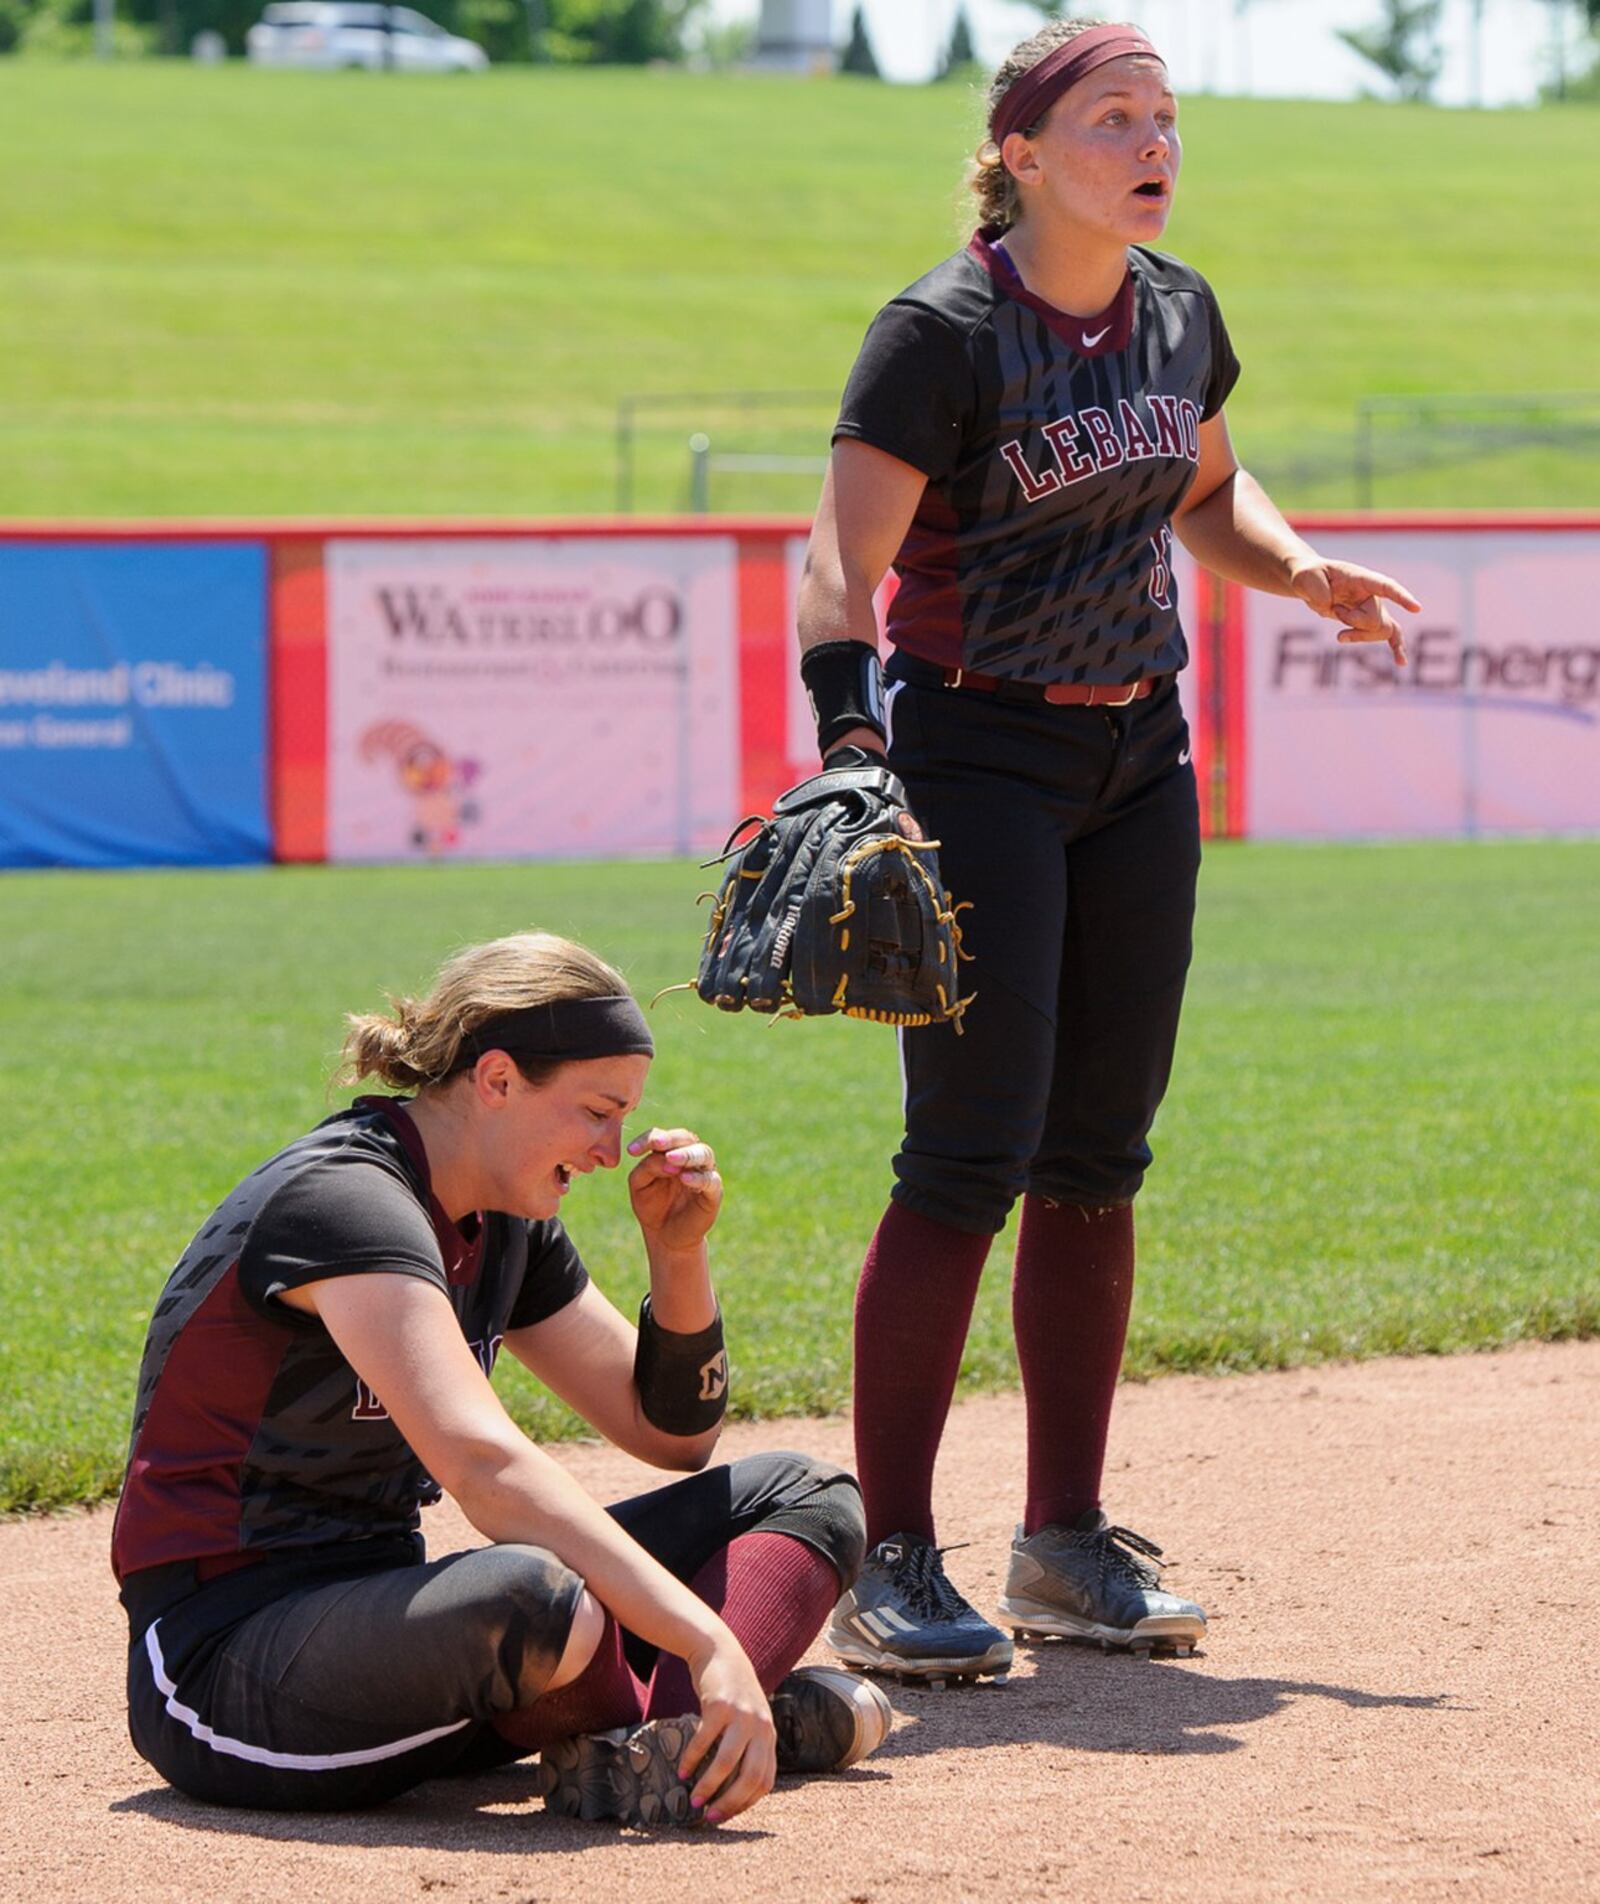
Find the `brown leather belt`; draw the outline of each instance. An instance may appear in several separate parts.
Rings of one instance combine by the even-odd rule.
[[[946,667],[941,670],[944,685],[949,688],[997,695],[1002,698],[1045,702],[1054,705],[1121,707],[1150,696],[1166,677],[1148,677],[1131,684],[1079,683],[1034,683],[954,668]]]

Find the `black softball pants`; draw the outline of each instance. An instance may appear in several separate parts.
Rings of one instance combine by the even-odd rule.
[[[221,1804],[294,1810],[358,1808],[382,1802],[428,1778],[479,1770],[523,1755],[493,1728],[493,1717],[535,1703],[561,1658],[584,1582],[555,1556],[533,1545],[499,1544],[426,1563],[394,1565],[394,1542],[382,1542],[379,1562],[346,1556],[344,1578],[305,1580],[341,1564],[325,1547],[312,1565],[285,1554],[203,1585],[147,1623],[133,1617],[128,1679],[130,1732],[136,1749],[166,1780],[190,1796]],[[865,1526],[857,1484],[846,1472],[795,1453],[773,1453],[745,1458],[619,1503],[608,1510],[643,1547],[685,1583],[734,1538],[757,1530],[787,1534],[824,1555],[848,1586],[860,1570]],[[630,1635],[626,1646],[633,1669],[649,1674],[656,1651]]]
[[[1023,1191],[1096,1208],[1133,1200],[1152,1158],[1147,1136],[1168,1083],[1191,947],[1200,840],[1189,736],[1173,678],[1147,698],[1120,709],[1023,702],[942,685],[941,671],[901,654],[889,663],[890,759],[928,836],[939,841],[942,879],[957,901],[973,902],[961,916],[972,963],[961,968],[973,999],[958,1034],[949,1024],[902,1031],[906,1134],[894,1163],[896,1199],[929,1218],[972,1233],[996,1232]]]

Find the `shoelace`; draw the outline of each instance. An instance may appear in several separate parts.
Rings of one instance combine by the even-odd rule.
[[[930,1619],[958,1619],[972,1610],[949,1580],[942,1565],[944,1553],[957,1550],[968,1543],[960,1543],[950,1548],[937,1548],[930,1545],[907,1546],[893,1576],[895,1586],[915,1613]]]
[[[1128,1578],[1142,1588],[1157,1588],[1162,1567],[1162,1549],[1144,1536],[1118,1525],[1108,1525],[1092,1532],[1073,1532],[1072,1540],[1096,1553],[1102,1571]]]

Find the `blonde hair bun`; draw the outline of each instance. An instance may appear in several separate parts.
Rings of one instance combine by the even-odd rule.
[[[347,1014],[347,1031],[335,1082],[351,1084],[372,1076],[393,1088],[410,1090],[441,1083],[455,1072],[464,1044],[485,1022],[511,1012],[558,1001],[619,996],[629,989],[618,970],[577,942],[534,929],[463,949],[446,961],[429,991],[421,998],[391,998],[389,1013]]]

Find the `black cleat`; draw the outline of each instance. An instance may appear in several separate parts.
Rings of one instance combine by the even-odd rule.
[[[1013,1643],[974,1609],[953,1586],[943,1570],[941,1551],[920,1535],[902,1534],[881,1541],[868,1555],[856,1584],[836,1604],[826,1634],[827,1644],[851,1665],[892,1674],[905,1681],[937,1684],[1007,1673],[1013,1659]]]
[[[650,1721],[633,1728],[576,1736],[555,1742],[540,1753],[539,1783],[546,1807],[566,1817],[644,1826],[698,1826],[704,1816],[690,1804],[690,1785],[678,1775],[678,1761],[696,1726],[696,1717],[690,1716]]]
[[[1071,1527],[1047,1526],[1026,1538],[1019,1527],[1013,1544],[1006,1588],[998,1609],[1018,1638],[1059,1637],[1148,1654],[1154,1649],[1188,1656],[1206,1633],[1206,1617],[1200,1606],[1159,1589],[1161,1549],[1144,1537],[1108,1523],[1103,1511],[1093,1508]]]
[[[892,1708],[880,1689],[858,1675],[835,1667],[803,1667],[788,1675],[773,1692],[770,1703],[777,1733],[777,1765],[779,1772],[824,1773],[845,1769],[875,1751],[887,1736],[892,1724]]]

